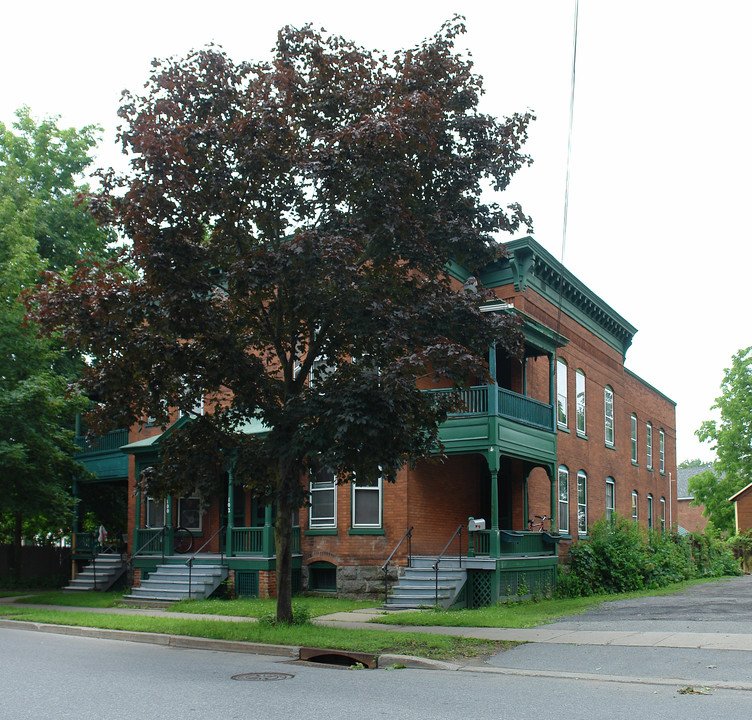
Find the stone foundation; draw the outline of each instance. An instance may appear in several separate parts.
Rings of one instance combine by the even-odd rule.
[[[383,600],[384,590],[384,574],[379,566],[364,566],[344,565],[336,567],[337,587],[337,596],[368,600]],[[390,587],[397,582],[404,569],[400,567],[389,567],[389,583]],[[309,591],[309,570],[307,566],[303,566],[301,579],[304,590]]]

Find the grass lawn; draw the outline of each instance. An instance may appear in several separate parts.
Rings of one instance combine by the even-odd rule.
[[[496,653],[518,644],[420,633],[358,630],[323,627],[308,624],[278,627],[256,622],[232,622],[217,620],[174,619],[124,615],[94,614],[81,611],[43,610],[13,605],[0,607],[0,618],[66,625],[146,632],[272,644],[308,646],[357,651],[378,654],[388,652],[449,660]]]
[[[425,610],[380,616],[370,622],[411,626],[483,627],[528,628],[547,623],[567,616],[579,614],[607,601],[672,594],[699,583],[712,582],[731,578],[703,578],[674,584],[660,589],[635,591],[635,592],[562,599],[553,598],[536,601],[527,601],[504,603],[492,606],[466,610]]]
[[[91,591],[67,593],[58,590],[39,593],[21,598],[16,602],[26,604],[34,604],[57,605],[77,607],[91,607],[100,608],[115,607],[122,599],[123,592],[111,592]]]
[[[261,617],[265,615],[276,613],[276,599],[240,599],[234,600],[213,599],[197,600],[182,600],[173,605],[170,609],[179,612],[246,617]],[[293,607],[305,609],[311,617],[315,617],[328,614],[376,607],[379,603],[372,601],[361,601],[335,598],[321,597],[293,596]]]

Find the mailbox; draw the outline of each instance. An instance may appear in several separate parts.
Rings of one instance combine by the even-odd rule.
[[[468,523],[468,532],[480,531],[486,529],[486,520],[481,518],[477,519],[470,517]]]

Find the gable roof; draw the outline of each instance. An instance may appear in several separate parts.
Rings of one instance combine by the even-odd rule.
[[[678,468],[677,473],[677,500],[688,499],[694,499],[688,488],[689,479],[692,477],[708,470],[713,470],[713,463],[706,463],[699,466],[687,468]]]
[[[729,499],[730,502],[735,502],[740,499],[752,489],[752,483],[750,483],[732,496]]]

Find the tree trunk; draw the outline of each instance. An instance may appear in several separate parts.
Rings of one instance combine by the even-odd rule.
[[[16,511],[14,518],[14,524],[13,541],[11,549],[9,574],[11,578],[17,582],[21,576],[21,553],[22,531],[22,515],[20,511]]]
[[[275,530],[276,565],[277,595],[277,622],[291,624],[293,619],[292,614],[292,584],[291,580],[292,572],[292,518],[293,508],[287,503],[278,502]]]

